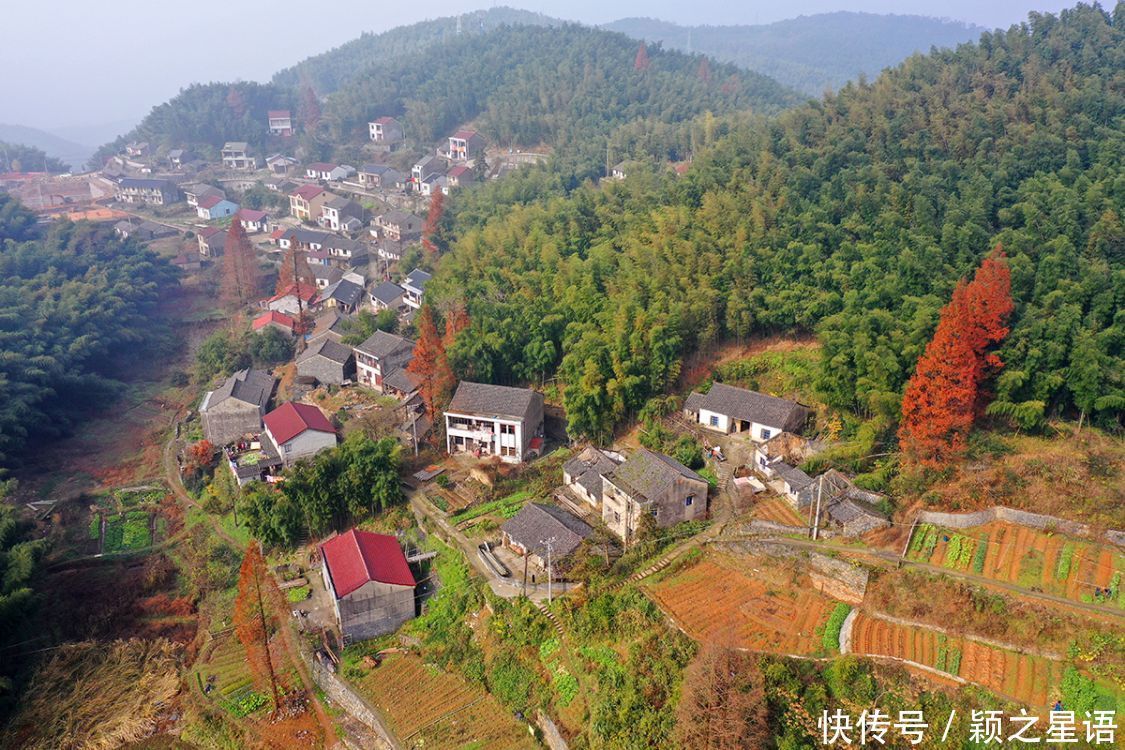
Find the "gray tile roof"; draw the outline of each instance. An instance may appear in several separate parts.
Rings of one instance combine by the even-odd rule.
[[[342,365],[346,363],[354,354],[353,349],[338,342],[331,336],[325,335],[310,342],[308,348],[297,357],[297,362],[303,362],[316,356],[320,356]]]
[[[337,341],[345,335],[344,329],[350,318],[333,308],[318,316],[315,320],[313,338],[317,338],[323,335],[327,335],[332,337]]]
[[[797,428],[807,415],[808,409],[794,401],[770,396],[753,391],[716,382],[698,404],[700,408],[738,419],[792,430]]]
[[[547,552],[546,541],[551,540],[551,554],[554,559],[560,559],[572,553],[592,532],[592,528],[580,519],[566,511],[556,506],[537,503],[528,503],[517,514],[502,525],[501,530],[512,538],[518,544],[534,554],[545,557]]]
[[[371,297],[380,301],[387,305],[391,305],[403,296],[404,291],[400,286],[389,281],[383,281],[371,290]]]
[[[529,412],[536,401],[542,404],[543,396],[529,389],[461,381],[447,409],[450,412],[477,416],[500,417],[516,419],[523,419]]]
[[[692,392],[686,397],[684,404],[684,410],[695,413],[698,412],[705,398],[704,394],[697,392]]]
[[[210,409],[230,398],[255,406],[262,407],[266,405],[272,393],[275,382],[272,376],[267,372],[260,370],[244,369],[233,374],[220,386],[213,391],[207,400],[206,408]]]
[[[405,278],[401,284],[405,287],[412,288],[423,292],[425,287],[433,275],[415,267]]]
[[[617,463],[598,448],[590,446],[572,458],[564,464],[564,470],[571,478],[575,482],[584,488],[592,497],[601,497],[602,491],[602,477],[617,467]]]
[[[362,298],[364,291],[363,287],[356,283],[346,279],[341,279],[323,290],[319,296],[323,300],[330,299],[334,299],[347,306],[354,306],[358,304]]]
[[[798,492],[808,486],[814,480],[804,472],[782,461],[778,461],[769,465],[780,477],[786,481],[794,492]]]
[[[638,502],[657,498],[668,490],[679,476],[706,483],[705,479],[673,458],[642,448],[635,452],[623,463],[605,475],[612,483]]]
[[[410,393],[417,390],[421,383],[422,377],[410,372],[403,367],[397,367],[385,375],[382,382],[386,386],[405,393]]]
[[[408,339],[383,331],[377,331],[354,349],[383,361],[404,353],[413,351],[414,343]]]

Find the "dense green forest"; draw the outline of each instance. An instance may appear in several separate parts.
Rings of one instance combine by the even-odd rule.
[[[91,410],[106,406],[121,388],[115,376],[140,348],[151,345],[159,330],[154,320],[157,304],[178,276],[175,267],[131,241],[117,241],[107,226],[64,223],[53,226],[42,239],[35,236],[34,216],[0,193],[0,394],[0,467],[16,464],[32,442],[64,435]]]
[[[557,148],[557,171],[588,176],[602,174],[606,160],[606,139],[615,129],[631,124],[612,160],[642,154],[663,159],[683,157],[691,145],[677,126],[704,112],[752,111],[771,114],[796,101],[796,96],[768,78],[727,65],[703,65],[703,57],[656,49],[649,50],[647,64],[637,65],[638,43],[619,34],[569,24],[554,28],[526,26],[506,27],[482,34],[458,38],[442,47],[440,56],[425,52],[370,67],[352,83],[329,98],[325,107],[326,141],[341,144],[364,137],[368,120],[380,114],[402,115],[408,137],[420,143],[434,142],[471,120],[491,143],[516,146],[547,144]]]
[[[1104,424],[1118,424],[1125,398],[1122,338],[1125,333],[1125,184],[1121,160],[1125,154],[1125,4],[1111,14],[1086,5],[981,37],[979,44],[912,58],[868,84],[851,84],[834,96],[735,129],[698,153],[688,175],[636,174],[622,184],[583,187],[563,196],[546,171],[533,172],[453,203],[452,246],[429,289],[435,300],[466,299],[473,327],[458,339],[451,354],[459,376],[500,382],[560,375],[572,433],[602,438],[674,383],[686,354],[724,339],[774,332],[815,332],[824,346],[819,385],[828,403],[864,415],[895,419],[904,385],[954,285],[999,241],[1010,258],[1016,314],[1000,355],[1007,366],[995,389],[999,411],[1030,428],[1053,414],[1084,414]],[[557,194],[538,203],[526,200],[537,192]]]
[[[369,67],[421,52],[453,40],[460,34],[467,36],[489,31],[505,25],[557,25],[563,22],[534,12],[502,6],[463,14],[458,17],[445,17],[394,28],[379,34],[365,32],[359,37],[340,46],[309,58],[274,75],[272,81],[276,85],[295,89],[309,84],[321,95],[332,93],[358,77]]]
[[[69,166],[58,159],[47,155],[42,149],[22,144],[0,141],[0,172],[40,172],[61,173],[69,171]]]
[[[836,90],[862,74],[871,79],[885,68],[898,64],[914,53],[926,53],[933,47],[952,47],[976,39],[984,29],[954,21],[919,16],[880,14],[841,11],[807,16],[762,25],[684,26],[649,18],[626,18],[602,26],[632,37],[662,43],[670,48],[705,54],[718,60],[733,63],[768,76],[793,89],[818,98],[827,90]]]
[[[258,150],[266,149],[271,139],[267,127],[267,112],[273,109],[289,109],[296,114],[297,95],[294,90],[274,85],[250,82],[193,84],[168,101],[155,107],[134,129],[100,148],[91,159],[92,166],[101,167],[107,158],[123,151],[126,144],[133,141],[147,141],[155,147],[175,148],[192,146],[203,150],[202,156],[209,156],[217,161],[219,149],[227,141],[245,141]]]

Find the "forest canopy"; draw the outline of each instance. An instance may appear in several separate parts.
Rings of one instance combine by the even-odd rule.
[[[105,405],[120,389],[118,362],[132,361],[126,354],[154,344],[159,333],[154,314],[162,296],[176,281],[178,272],[171,264],[133,242],[116,240],[108,227],[64,222],[53,226],[42,239],[34,236],[35,218],[5,194],[0,194],[0,394],[0,467],[16,464],[33,439],[47,439],[67,434],[92,408]]]
[[[982,37],[980,43],[909,60],[870,83],[850,85],[834,96],[740,127],[698,152],[686,177],[642,173],[620,184],[586,187],[533,204],[520,198],[485,211],[471,198],[466,211],[453,201],[453,245],[429,289],[435,301],[464,299],[473,323],[450,353],[459,377],[502,382],[559,374],[572,433],[601,438],[675,383],[685,354],[721,341],[774,332],[816,332],[823,349],[819,386],[831,406],[897,419],[902,391],[954,287],[999,242],[1009,255],[1015,311],[1000,356],[1006,366],[995,387],[996,402],[1018,408],[1025,425],[1057,414],[1086,415],[1105,424],[1117,424],[1125,399],[1122,339],[1125,334],[1125,181],[1125,94],[1120,83],[1125,64],[1125,12],[1114,12],[1083,6]]]

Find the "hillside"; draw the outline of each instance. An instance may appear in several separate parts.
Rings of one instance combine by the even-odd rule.
[[[368,67],[422,52],[431,47],[454,40],[460,35],[469,36],[490,31],[505,25],[527,25],[550,26],[562,23],[541,14],[502,6],[463,14],[458,17],[444,17],[395,28],[379,34],[365,33],[358,38],[280,71],[273,76],[272,83],[291,88],[310,84],[319,94],[324,95],[339,89],[362,73]]]
[[[916,52],[928,52],[932,47],[947,48],[976,39],[984,29],[953,21],[910,15],[886,15],[842,11],[801,17],[764,25],[684,26],[649,18],[625,18],[603,26],[639,39],[663,43],[667,47],[703,54],[759,72],[809,96],[819,97],[827,90],[836,90],[862,74],[871,79],[887,67],[895,65]]]
[[[11,144],[21,144],[43,152],[48,156],[74,168],[79,168],[84,164],[94,150],[91,146],[79,144],[35,128],[18,125],[0,123],[0,142]]]
[[[342,144],[364,139],[367,121],[381,113],[403,117],[407,134],[418,143],[435,142],[461,124],[472,121],[491,143],[516,146],[547,144],[558,148],[569,169],[582,176],[601,173],[606,159],[606,139],[617,127],[641,121],[649,122],[649,142],[664,142],[667,148],[652,155],[662,158],[683,158],[687,143],[665,132],[707,111],[719,113],[751,110],[770,114],[795,101],[795,96],[769,78],[716,63],[708,72],[700,70],[702,58],[668,50],[650,49],[647,68],[637,70],[638,43],[622,35],[572,24],[557,27],[513,26],[471,36],[463,36],[432,50],[374,65],[328,99],[324,109],[328,143]]]
[[[454,358],[460,376],[505,381],[559,374],[572,434],[604,438],[675,383],[685,355],[723,341],[772,332],[816,331],[824,349],[817,380],[824,402],[872,421],[874,432],[886,437],[898,416],[902,390],[957,280],[968,274],[998,242],[1010,257],[1016,308],[1011,330],[999,354],[1006,366],[994,394],[1024,428],[1035,428],[1052,416],[1086,416],[1107,427],[1119,426],[1123,399],[1120,301],[1125,293],[1124,197],[1117,187],[1125,145],[1125,95],[1111,83],[1125,67],[1125,14],[1080,7],[981,37],[981,43],[910,59],[868,85],[848,85],[840,93],[787,112],[767,125],[741,127],[700,150],[686,178],[643,174],[608,188],[583,187],[565,198],[459,216],[452,253],[443,259],[430,289],[439,300],[466,297],[473,320],[472,331],[458,340]],[[859,456],[880,451],[871,432],[849,430]]]

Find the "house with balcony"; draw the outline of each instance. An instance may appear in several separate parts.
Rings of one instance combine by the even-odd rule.
[[[294,129],[290,110],[272,110],[268,112],[268,126],[270,134],[276,136],[287,137],[293,135]]]
[[[467,161],[476,158],[483,153],[486,143],[483,137],[477,131],[470,129],[460,129],[448,138],[448,157],[454,161]]]
[[[448,454],[469,453],[477,457],[496,456],[506,463],[520,463],[542,452],[544,413],[544,400],[542,394],[528,389],[461,381],[444,415],[445,420]]]
[[[362,228],[365,210],[358,202],[339,196],[331,194],[321,205],[321,212],[318,218],[318,224],[323,227],[335,231],[354,231]]]
[[[410,307],[417,309],[421,307],[425,288],[432,275],[420,269],[415,268],[405,277],[401,283],[404,293],[404,303]]]
[[[251,155],[248,143],[244,142],[226,142],[221,150],[221,158],[223,166],[228,169],[240,171],[253,170],[257,168],[257,159]]]
[[[384,380],[397,370],[405,369],[413,357],[414,342],[399,336],[383,331],[376,331],[373,335],[354,348],[357,382],[382,393],[388,392]]]
[[[314,221],[320,216],[322,207],[331,195],[322,187],[315,185],[303,185],[289,194],[290,212],[296,218],[303,221]]]
[[[392,150],[404,140],[404,130],[402,125],[396,118],[384,116],[369,122],[369,137],[372,142],[389,147]]]
[[[179,188],[169,180],[153,178],[141,178],[125,177],[118,182],[115,193],[115,198],[119,201],[132,204],[166,205],[179,201],[181,194]]]

